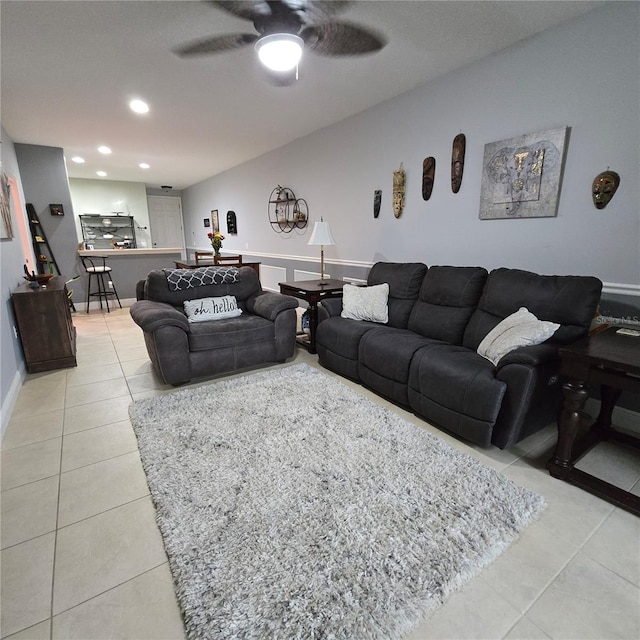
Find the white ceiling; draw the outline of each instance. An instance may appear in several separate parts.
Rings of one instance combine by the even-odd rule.
[[[170,185],[179,190],[395,96],[598,6],[605,2],[553,1],[401,1],[359,0],[338,17],[381,31],[388,39],[388,45],[377,54],[353,58],[322,58],[310,53],[302,58],[299,81],[292,87],[274,87],[261,74],[252,47],[212,56],[180,60],[171,50],[191,40],[215,34],[254,31],[252,24],[196,0],[80,1],[55,1],[30,2],[1,0],[1,38],[2,124],[14,142],[63,147],[70,177],[96,178],[96,169],[107,171],[107,180],[143,182],[152,187]],[[144,116],[133,115],[126,104],[135,96],[148,101],[152,110]],[[104,143],[113,149],[111,156],[101,156],[96,148]],[[83,166],[69,161],[76,153],[87,160]],[[151,169],[139,169],[139,162],[149,162]]]

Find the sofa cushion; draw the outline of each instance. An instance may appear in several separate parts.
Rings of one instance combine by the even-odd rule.
[[[325,320],[318,325],[316,336],[316,342],[317,346],[341,355],[352,360],[357,360],[358,356],[358,350],[361,337],[369,331],[378,327],[375,323],[344,318],[339,316],[334,316]]]
[[[387,327],[382,327],[372,330],[363,335],[360,341],[358,360],[358,374],[362,383],[384,396],[400,404],[407,405],[408,401],[406,389],[411,361],[415,353],[425,346],[434,342],[409,330],[394,329]]]
[[[389,289],[388,311],[389,315],[388,326],[405,329],[414,304],[418,296],[422,282],[427,271],[427,267],[422,263],[398,263],[378,262],[370,269],[367,280],[368,285],[374,285],[388,283]]]
[[[539,320],[523,306],[516,312],[503,320],[490,331],[480,344],[477,350],[478,354],[486,358],[496,366],[503,356],[519,347],[538,345],[550,338],[561,325],[546,321]]]
[[[428,270],[421,287],[419,297],[414,306],[408,322],[408,328],[421,335],[455,344],[461,344],[465,328],[475,309],[482,292],[488,272],[482,267],[431,266]]]
[[[388,304],[389,286],[387,282],[382,284],[364,287],[350,284],[343,285],[343,307],[341,313],[341,317],[362,321],[368,321],[376,323],[388,323]]]
[[[275,340],[275,326],[273,322],[251,314],[243,313],[242,316],[207,322],[191,324],[188,338],[190,351],[196,351],[243,346],[250,343]],[[212,359],[216,356],[212,354]]]
[[[490,445],[492,430],[499,413],[506,388],[505,382],[496,379],[494,366],[486,359],[463,346],[432,343],[424,347],[413,356],[408,383],[408,398],[412,409],[459,435],[484,446]]]
[[[242,309],[246,298],[262,290],[259,279],[252,267],[243,266],[238,269],[238,281],[230,283],[226,282],[221,284],[209,284],[183,290],[170,290],[167,278],[163,270],[155,270],[148,273],[145,289],[146,298],[151,301],[168,303],[177,307],[182,311],[184,301],[198,298],[217,297],[227,295],[233,295]]]
[[[488,277],[480,301],[467,326],[463,340],[464,346],[476,351],[484,337],[502,320],[515,312],[521,307],[525,307],[538,318],[557,323],[562,325],[549,341],[558,344],[566,344],[586,335],[599,299],[603,282],[594,277],[584,276],[544,276],[529,272],[515,269],[500,268],[492,271]]]

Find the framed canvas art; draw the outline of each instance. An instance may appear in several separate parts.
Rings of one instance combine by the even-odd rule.
[[[519,137],[486,144],[484,153],[481,198],[479,215],[480,219],[498,219],[544,217],[555,217],[557,213],[568,127],[523,135]]]
[[[212,210],[211,213],[211,224],[212,230],[213,232],[220,231],[219,219],[218,210]]]

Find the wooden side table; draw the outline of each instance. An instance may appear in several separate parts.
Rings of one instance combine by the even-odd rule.
[[[560,373],[568,378],[563,387],[564,403],[558,423],[558,441],[555,455],[548,461],[547,468],[551,475],[580,487],[636,515],[640,515],[640,498],[614,485],[574,467],[575,463],[596,444],[603,440],[615,441],[640,449],[640,440],[629,435],[615,430],[611,424],[612,411],[622,391],[640,392],[640,338],[618,334],[615,327],[591,336],[586,342],[560,349],[561,366]],[[601,408],[598,417],[587,432],[579,436],[583,409],[594,384],[601,384]]]
[[[283,294],[292,296],[306,301],[309,305],[309,337],[307,341],[306,336],[297,338],[298,343],[306,347],[310,353],[316,354],[316,331],[318,323],[318,304],[324,299],[342,297],[344,281],[335,279],[326,279],[322,281],[317,280],[303,281],[283,282],[279,283],[280,291]]]

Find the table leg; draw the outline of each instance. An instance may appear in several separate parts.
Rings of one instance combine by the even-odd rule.
[[[599,414],[594,425],[594,430],[598,431],[603,439],[607,437],[611,427],[612,413],[616,403],[622,392],[622,390],[602,384],[601,389],[601,405]]]
[[[546,466],[553,477],[560,478],[565,478],[574,466],[571,462],[573,445],[581,423],[581,414],[589,395],[589,388],[580,380],[569,380],[563,386],[564,404],[558,422],[558,441],[555,455]]]
[[[309,302],[309,308],[308,306],[309,316],[309,347],[308,349],[309,353],[314,354],[316,353],[316,333],[318,322],[318,310],[317,303],[313,302]]]

